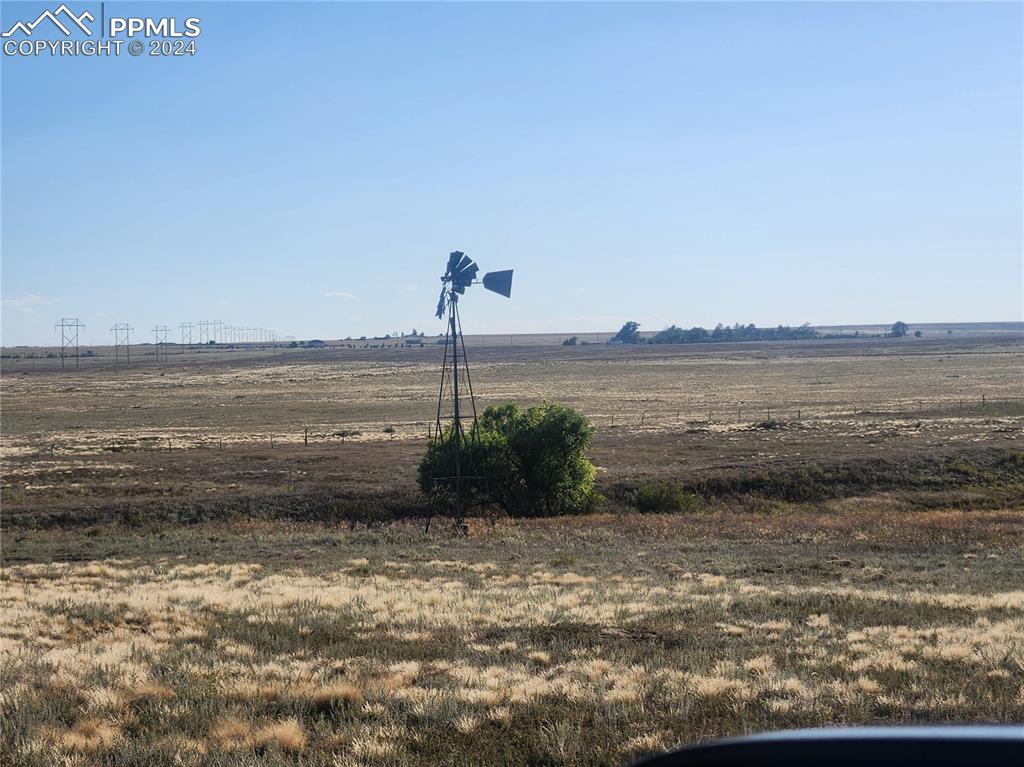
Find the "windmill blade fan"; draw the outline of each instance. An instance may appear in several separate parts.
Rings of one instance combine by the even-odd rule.
[[[454,284],[470,285],[474,279],[479,268],[468,256],[463,256],[456,267],[450,275]]]
[[[473,262],[471,258],[464,254],[461,254],[461,258],[458,263],[454,268],[453,273],[460,273],[469,267]]]
[[[439,319],[444,315],[446,300],[446,291],[451,291],[453,300],[460,295],[464,295],[466,288],[476,283],[479,267],[471,258],[461,251],[454,251],[450,253],[445,272],[441,279],[444,284],[437,306],[436,315]],[[508,270],[486,273],[481,281],[486,289],[510,298],[513,270]]]
[[[436,317],[439,319],[443,317],[445,306],[445,298],[446,288],[443,286],[441,290],[437,306],[436,313]]]
[[[445,278],[450,278],[453,274],[461,259],[465,257],[464,253],[457,251],[453,251],[450,255],[445,274]]]
[[[471,262],[470,265],[458,271],[453,277],[453,283],[456,285],[468,286],[473,283],[479,268],[476,264]]]

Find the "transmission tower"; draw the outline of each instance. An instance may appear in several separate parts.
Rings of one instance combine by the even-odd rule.
[[[156,355],[157,361],[167,361],[168,347],[168,338],[169,328],[166,326],[158,325],[153,328],[154,340],[156,347]]]
[[[115,367],[119,366],[120,347],[124,345],[125,351],[126,366],[130,366],[130,334],[135,330],[127,323],[117,323],[110,329],[114,336]]]
[[[65,359],[68,355],[68,351],[73,345],[74,349],[75,366],[77,370],[79,366],[79,329],[86,327],[79,322],[78,318],[61,318],[60,322],[55,325],[55,329],[60,329],[61,333],[61,349],[60,353],[61,369],[63,372],[65,365]]]
[[[179,327],[181,338],[182,354],[183,352],[187,343],[188,352],[192,353],[193,335],[194,324],[190,322],[180,323]]]

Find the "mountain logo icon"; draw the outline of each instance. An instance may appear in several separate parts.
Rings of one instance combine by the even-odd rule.
[[[63,2],[55,11],[46,10],[33,21],[28,23],[19,21],[12,25],[10,29],[0,35],[4,38],[12,37],[16,32],[20,32],[27,36],[31,36],[38,25],[45,20],[50,20],[66,37],[72,34],[72,25],[76,26],[87,35],[92,36],[92,31],[84,22],[95,22],[94,16],[87,11],[79,15],[75,15]]]

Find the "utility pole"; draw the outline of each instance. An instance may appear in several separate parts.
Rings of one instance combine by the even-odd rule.
[[[167,361],[167,349],[169,328],[167,326],[159,325],[153,328],[154,338],[156,349],[156,353],[157,361]]]
[[[182,354],[183,353],[186,345],[189,353],[192,353],[193,333],[192,333],[194,326],[192,322],[183,322],[179,326],[181,337]]]
[[[127,323],[116,323],[110,330],[114,334],[115,368],[119,363],[119,351],[121,346],[125,347],[126,366],[130,366],[130,334],[135,330]]]
[[[76,369],[79,369],[79,329],[86,327],[79,322],[78,318],[61,318],[60,322],[55,325],[55,329],[60,329],[61,333],[61,349],[60,353],[61,369],[63,371],[65,367],[65,360],[68,350],[73,346],[75,350],[74,356]]]

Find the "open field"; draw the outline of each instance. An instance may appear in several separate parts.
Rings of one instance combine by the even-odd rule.
[[[476,528],[468,540],[401,524],[365,531],[275,523],[208,524],[151,533],[18,532],[7,544],[18,559],[3,574],[3,764],[49,765],[65,754],[72,764],[622,764],[640,754],[726,734],[817,724],[1024,720],[1024,604],[1020,512],[923,512],[894,515],[850,508],[828,514],[747,515],[737,530],[728,515],[601,517]]]
[[[775,416],[782,419],[909,417],[940,410],[944,420],[1019,414],[1024,400],[1024,334],[997,337],[716,344],[624,347],[482,347],[471,350],[473,381],[482,405],[511,398],[526,402],[554,399],[582,409],[597,425],[669,431],[696,419],[717,425],[741,425]],[[286,354],[216,350],[159,365],[151,362],[126,369],[101,368],[55,374],[54,369],[33,371],[4,362],[4,438],[7,446],[106,447],[111,439],[172,438],[172,445],[186,446],[203,440],[260,441],[274,435],[283,442],[298,442],[307,426],[317,439],[343,428],[362,431],[358,438],[384,440],[383,427],[395,426],[397,436],[419,438],[434,420],[440,347],[403,349],[288,350]]]
[[[57,517],[72,521],[123,513],[146,516],[171,508],[201,515],[271,505],[303,508],[323,495],[413,511],[420,502],[414,486],[416,465],[435,415],[439,348],[392,350],[305,351],[283,359],[270,356],[242,361],[226,353],[188,365],[74,373],[5,373],[3,427],[5,517],[10,521]],[[911,464],[955,459],[962,453],[985,452],[994,461],[1001,450],[1020,449],[1024,414],[1024,339],[1016,337],[971,339],[903,340],[704,345],[683,347],[477,348],[470,359],[480,406],[510,398],[531,404],[546,398],[579,407],[599,428],[592,453],[604,491],[652,477],[693,482],[714,475],[884,461]],[[873,488],[862,484],[848,490],[860,494]]]
[[[599,426],[592,453],[604,502],[593,517],[522,522],[474,520],[469,538],[454,537],[443,522],[425,533],[414,473],[434,411],[439,350],[435,348],[205,353],[184,364],[60,373],[3,362],[3,572],[0,580],[3,764],[362,764],[622,764],[641,754],[726,734],[821,724],[972,720],[1024,722],[1024,337],[1006,333],[972,337],[651,347],[480,346],[471,350],[473,381],[482,403],[551,399],[577,406]],[[638,513],[640,492],[669,482],[693,501],[678,513]]]

